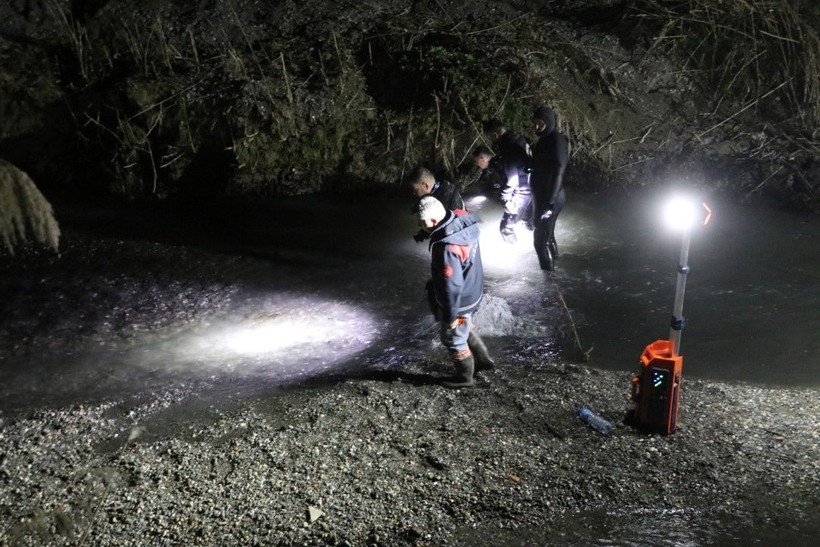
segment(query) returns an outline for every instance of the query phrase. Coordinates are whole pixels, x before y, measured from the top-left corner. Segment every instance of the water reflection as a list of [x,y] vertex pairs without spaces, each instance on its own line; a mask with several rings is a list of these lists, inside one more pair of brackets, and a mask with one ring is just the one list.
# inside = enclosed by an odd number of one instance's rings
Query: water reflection
[[[816,357],[820,352],[820,317],[815,308],[820,299],[820,255],[817,244],[820,239],[820,219],[813,215],[785,212],[763,204],[741,204],[725,198],[705,196],[715,214],[706,227],[693,230],[683,314],[688,323],[683,331],[681,352],[685,358],[685,374],[716,379],[790,385],[820,385],[820,367]],[[654,340],[668,337],[680,247],[680,237],[663,230],[652,213],[660,197],[656,192],[630,197],[618,191],[601,194],[574,194],[566,211],[562,214],[563,228],[575,227],[560,234],[559,244],[563,241],[563,255],[554,279],[562,288],[578,320],[581,335],[587,345],[594,347],[591,357],[594,365],[620,370],[636,367],[642,349]]]
[[159,360],[171,363],[170,369],[182,370],[187,369],[192,373],[206,372],[242,376],[263,374],[270,378],[278,377],[284,379],[295,370],[305,373],[327,370],[335,364],[343,362],[365,349],[380,335],[375,318],[363,308],[317,296],[282,293],[260,296],[227,317],[217,318],[201,328],[176,334],[172,339],[156,346],[152,351],[154,357],[143,360],[148,363]]
[[[411,240],[417,228],[405,201],[386,199],[346,203],[308,198],[278,201],[270,210],[209,219],[228,228],[229,238],[217,242],[227,258],[241,256],[234,284],[250,288],[227,316],[203,316],[199,330],[168,336],[150,331],[126,349],[87,350],[66,330],[63,355],[43,347],[2,365],[4,402],[56,401],[55,395],[86,397],[95,390],[107,396],[126,391],[147,390],[172,378],[179,381],[205,374],[232,375],[305,376],[338,365],[439,359],[423,290],[430,264],[428,246]],[[555,273],[540,272],[529,232],[521,226],[517,245],[504,244],[497,231],[501,208],[490,201],[475,209],[482,218],[481,239],[485,261],[487,304],[478,320],[491,346],[504,346],[504,353],[533,361],[575,358],[579,344],[595,366],[624,371],[636,370],[645,345],[668,336],[680,246],[679,237],[658,227],[658,193],[629,196],[619,190],[598,194],[573,192],[556,228],[561,253]],[[815,308],[820,300],[820,218],[705,196],[715,214],[707,227],[693,232],[683,315],[689,320],[681,338],[685,375],[734,381],[820,386],[820,316]],[[126,230],[144,224],[122,217]],[[104,217],[105,233],[111,233],[110,216]],[[94,279],[118,273],[98,271]],[[570,324],[578,337],[566,336]]]

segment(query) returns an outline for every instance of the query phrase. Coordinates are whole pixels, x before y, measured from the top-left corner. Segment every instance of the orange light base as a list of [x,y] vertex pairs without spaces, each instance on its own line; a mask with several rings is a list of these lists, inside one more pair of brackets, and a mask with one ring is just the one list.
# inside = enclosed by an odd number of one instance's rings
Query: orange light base
[[641,370],[632,377],[632,399],[635,405],[634,420],[636,426],[640,429],[650,432],[670,434],[676,430],[677,426],[680,390],[682,378],[683,356],[673,354],[670,340],[657,340],[646,347],[641,357]]

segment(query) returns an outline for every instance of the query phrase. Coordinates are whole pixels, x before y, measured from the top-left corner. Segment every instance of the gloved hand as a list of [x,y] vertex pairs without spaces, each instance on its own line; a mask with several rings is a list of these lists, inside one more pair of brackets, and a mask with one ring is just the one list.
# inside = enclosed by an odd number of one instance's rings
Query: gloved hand
[[428,233],[424,230],[419,230],[413,237],[414,240],[418,243],[420,243],[429,238],[429,233]]
[[499,228],[502,235],[507,234],[513,233],[513,226],[518,220],[518,216],[519,215],[505,212],[502,217]]

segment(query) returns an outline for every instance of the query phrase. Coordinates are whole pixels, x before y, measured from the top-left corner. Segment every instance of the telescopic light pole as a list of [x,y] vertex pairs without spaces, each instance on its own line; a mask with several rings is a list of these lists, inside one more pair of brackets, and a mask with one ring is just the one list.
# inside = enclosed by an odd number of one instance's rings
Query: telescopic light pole
[[671,355],[676,356],[680,355],[680,347],[682,330],[685,325],[685,320],[682,314],[686,280],[686,277],[689,271],[688,258],[691,234],[691,226],[687,226],[683,228],[683,235],[677,277],[674,305],[669,337]]
[[666,222],[672,229],[682,232],[682,238],[674,304],[669,336],[671,356],[680,356],[680,348],[681,332],[686,323],[682,314],[686,280],[686,277],[689,271],[688,258],[692,227],[696,219],[697,210],[692,201],[681,198],[675,198],[668,203],[665,212]]

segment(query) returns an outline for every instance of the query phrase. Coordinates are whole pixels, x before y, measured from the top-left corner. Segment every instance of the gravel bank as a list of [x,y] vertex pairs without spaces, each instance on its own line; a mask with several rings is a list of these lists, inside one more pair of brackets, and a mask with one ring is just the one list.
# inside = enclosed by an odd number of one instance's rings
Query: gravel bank
[[[507,365],[501,357],[501,365],[473,389],[452,392],[426,382],[424,364],[398,374],[379,372],[285,389],[250,399],[211,398],[185,390],[157,394],[153,401],[133,407],[120,401],[34,412],[26,417],[0,417],[0,517],[3,545],[255,545],[470,545],[583,543],[593,539],[566,517],[578,511],[601,511],[601,515],[676,515],[693,524],[688,544],[710,544],[716,529],[729,538],[735,529],[762,527],[807,540],[817,530],[820,505],[820,404],[815,390],[769,389],[688,379],[684,381],[681,429],[669,437],[640,434],[619,423],[628,404],[629,375],[553,363]],[[573,413],[576,404],[588,404],[619,425],[607,438],[580,423]]]

